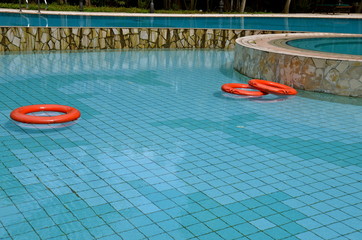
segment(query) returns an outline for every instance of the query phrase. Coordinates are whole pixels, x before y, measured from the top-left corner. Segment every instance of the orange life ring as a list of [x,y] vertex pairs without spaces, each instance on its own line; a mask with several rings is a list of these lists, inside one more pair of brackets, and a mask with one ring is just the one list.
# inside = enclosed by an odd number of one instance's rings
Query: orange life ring
[[240,88],[251,89],[255,89],[250,86],[251,85],[246,84],[236,83],[230,83],[222,85],[221,89],[225,92],[231,93],[234,94],[252,96],[260,96],[268,94],[268,93],[260,91],[253,91],[238,89]]
[[279,83],[263,80],[257,79],[253,79],[249,81],[248,84],[254,88],[264,92],[270,93],[278,95],[296,95],[297,93],[297,91],[293,88]]
[[[81,114],[79,110],[69,106],[52,104],[40,104],[36,105],[30,105],[21,107],[16,109],[11,112],[10,116],[13,120],[24,123],[35,124],[49,124],[62,123],[66,122],[73,121],[79,118]],[[42,111],[50,111],[66,113],[61,115],[51,116],[39,116],[27,115],[28,113],[39,112]]]

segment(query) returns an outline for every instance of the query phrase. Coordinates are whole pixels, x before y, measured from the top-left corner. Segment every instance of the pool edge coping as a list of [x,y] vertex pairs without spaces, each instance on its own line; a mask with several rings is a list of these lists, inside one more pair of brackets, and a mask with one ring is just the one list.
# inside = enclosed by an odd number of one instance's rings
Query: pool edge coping
[[[362,56],[358,55],[352,55],[333,53],[321,52],[303,49],[301,49],[284,44],[283,43],[284,40],[290,40],[303,38],[324,37],[361,37],[361,34],[348,34],[326,33],[282,33],[280,34],[271,34],[257,35],[247,36],[240,38],[236,39],[236,45],[241,45],[245,47],[251,48],[262,51],[288,55],[295,56],[307,57],[311,57],[321,59],[340,60],[347,61],[351,61],[362,62]],[[276,41],[280,41],[281,44],[276,44]]]
[[[63,11],[53,11],[41,10],[40,12],[37,10],[32,10],[22,9],[21,13],[34,14],[61,15],[72,15],[95,16],[121,16],[156,17],[280,17],[303,18],[335,18],[358,19],[362,19],[362,13],[338,14],[328,15],[330,14],[310,13],[297,13],[289,14],[277,13],[255,14],[251,13],[247,14],[232,14],[234,13],[226,14],[211,14],[207,13],[203,14],[179,14],[157,13],[133,13],[111,12],[87,12]],[[0,12],[9,13],[20,13],[19,9],[0,8]]]

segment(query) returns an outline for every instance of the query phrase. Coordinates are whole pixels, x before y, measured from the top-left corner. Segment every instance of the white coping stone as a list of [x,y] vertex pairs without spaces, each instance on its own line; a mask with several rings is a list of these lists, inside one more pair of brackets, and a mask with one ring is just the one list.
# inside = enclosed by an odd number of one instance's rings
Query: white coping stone
[[148,35],[147,31],[141,30],[140,33],[140,38],[146,40],[148,39]]
[[82,31],[83,35],[89,35],[91,33],[91,29],[87,28],[83,28],[83,33]]
[[283,34],[275,34],[255,35],[243,37],[236,40],[237,44],[250,48],[257,49],[263,51],[272,52],[286,55],[306,57],[310,57],[322,59],[337,60],[342,60],[362,62],[362,56],[358,55],[354,55],[331,53],[314,51],[310,51],[305,49],[300,49],[291,47],[286,45],[284,46],[276,45],[271,42],[274,40],[288,40],[304,38],[310,38],[315,37],[319,38],[328,37],[361,37],[361,34],[347,34],[325,33],[285,33]]
[[336,68],[340,73],[343,73],[349,66],[350,65],[346,62],[342,61],[343,62],[340,62]]
[[60,43],[59,39],[58,41],[57,39],[55,42],[55,48],[56,50],[60,50],[60,45],[61,47]]
[[77,35],[78,35],[78,29],[77,28],[73,28],[71,29],[72,33],[72,34]]
[[8,37],[9,42],[13,42],[14,36],[14,35],[12,30],[8,30],[6,34],[7,39]]
[[12,43],[16,46],[19,47],[20,47],[21,40],[19,40],[21,39],[15,36]]
[[120,33],[119,29],[115,28],[112,28],[113,33],[117,35]]
[[82,46],[87,47],[89,46],[90,42],[89,38],[85,36],[81,38]]
[[48,43],[49,49],[53,49],[54,45],[55,44],[51,41],[48,41]]
[[23,28],[19,28],[18,31],[19,37],[24,38],[25,35],[24,32]]
[[37,31],[37,28],[33,27],[35,28],[30,28],[31,33],[32,35],[36,35]]
[[50,36],[46,33],[42,33],[41,40],[42,43],[46,43],[48,39],[48,36]]
[[107,36],[107,31],[102,29],[100,32],[100,37],[102,38],[106,38]]
[[152,31],[151,34],[151,42],[155,43],[157,39],[158,34],[154,31]]
[[351,89],[357,89],[361,86],[361,82],[353,79],[348,82],[349,84]]
[[325,59],[320,59],[312,58],[313,61],[317,69],[318,68],[323,68],[325,65]]

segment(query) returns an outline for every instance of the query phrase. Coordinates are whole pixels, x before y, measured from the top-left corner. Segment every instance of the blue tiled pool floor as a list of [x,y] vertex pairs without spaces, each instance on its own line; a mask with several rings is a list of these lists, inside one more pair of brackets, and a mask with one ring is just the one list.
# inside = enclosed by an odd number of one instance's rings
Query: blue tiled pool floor
[[[111,51],[60,53],[14,54],[0,56],[0,99],[1,105],[0,160],[0,239],[76,239],[126,240],[147,239],[225,239],[266,240],[270,239],[299,240],[358,240],[362,239],[362,114],[362,100],[301,91],[297,96],[284,99],[268,95],[261,99],[243,98],[220,92],[221,84],[232,82],[247,82],[247,78],[234,72],[232,66],[233,52],[223,51]],[[24,105],[45,103],[70,105],[82,111],[82,117],[74,125],[58,128],[33,128],[29,126],[19,126],[8,119],[11,110]]]

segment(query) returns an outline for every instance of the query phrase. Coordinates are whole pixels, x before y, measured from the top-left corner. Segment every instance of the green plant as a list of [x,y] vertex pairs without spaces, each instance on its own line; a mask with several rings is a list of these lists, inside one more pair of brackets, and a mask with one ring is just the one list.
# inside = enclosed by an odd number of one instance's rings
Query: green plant
[[138,0],[138,8],[141,8],[145,9],[149,8],[150,2],[149,0]]
[[295,3],[294,12],[307,12],[311,10],[312,6],[312,2],[309,0],[299,0]]
[[121,7],[125,6],[125,1],[121,0],[92,0],[91,3],[92,5],[97,6],[102,6],[117,7]]
[[171,9],[174,10],[180,10],[179,7],[179,5],[175,3],[173,3]]
[[[120,6],[115,7],[105,6],[96,6],[84,6],[83,11],[86,12],[115,12],[138,13],[149,13],[149,8],[126,7]],[[49,5],[48,6],[48,11],[79,11],[79,5],[61,4],[48,0]],[[156,13],[180,14],[201,14],[198,10],[170,10],[156,9]],[[0,3],[0,8],[7,8],[18,9],[19,5],[18,1],[15,3]],[[38,4],[34,3],[29,3],[28,9],[33,10],[38,10]],[[39,8],[45,10],[45,4],[41,4]],[[25,8],[25,4],[23,0],[22,8]],[[250,10],[250,14],[254,11]],[[70,0],[67,1],[70,2]]]

